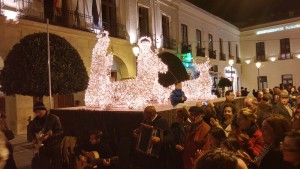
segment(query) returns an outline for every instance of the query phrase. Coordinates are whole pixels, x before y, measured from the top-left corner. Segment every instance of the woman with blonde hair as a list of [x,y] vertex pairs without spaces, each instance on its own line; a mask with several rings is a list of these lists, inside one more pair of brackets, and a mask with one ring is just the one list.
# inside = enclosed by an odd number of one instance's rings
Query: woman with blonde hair
[[262,135],[262,133],[259,129],[256,123],[256,118],[257,118],[256,114],[251,111],[251,110],[247,108],[242,108],[239,112],[237,116],[237,123],[240,129],[240,132],[236,132],[235,135],[236,138],[239,142],[242,147],[252,158],[258,155],[263,148],[264,147],[264,143]]

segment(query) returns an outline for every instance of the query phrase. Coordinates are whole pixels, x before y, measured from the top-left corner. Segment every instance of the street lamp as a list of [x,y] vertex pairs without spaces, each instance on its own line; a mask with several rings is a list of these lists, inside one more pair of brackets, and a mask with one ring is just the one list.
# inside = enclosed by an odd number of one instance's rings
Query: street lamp
[[232,69],[234,62],[234,60],[233,59],[229,59],[229,64],[231,67],[231,71],[230,72],[231,76],[231,80],[232,84],[231,89],[233,89],[233,80]]
[[256,66],[258,69],[258,75],[257,80],[258,78],[257,82],[258,80],[258,89],[260,92],[260,71],[259,71],[261,66],[261,62],[256,62]]

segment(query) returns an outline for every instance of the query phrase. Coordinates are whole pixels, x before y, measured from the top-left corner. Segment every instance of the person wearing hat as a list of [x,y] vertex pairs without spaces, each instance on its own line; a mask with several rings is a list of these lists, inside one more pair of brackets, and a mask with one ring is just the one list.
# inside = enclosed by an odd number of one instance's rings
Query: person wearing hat
[[186,137],[184,147],[178,147],[179,150],[183,151],[183,156],[184,168],[188,169],[193,168],[195,161],[201,153],[198,152],[205,152],[209,150],[210,148],[208,140],[208,134],[210,130],[210,126],[203,120],[204,114],[204,112],[201,107],[193,106],[189,109],[190,114],[191,126],[191,128]]
[[63,130],[59,118],[55,115],[48,113],[44,103],[39,101],[34,104],[33,110],[36,115],[33,120],[29,127],[29,132],[30,138],[34,138],[31,140],[35,145],[35,150],[39,150],[37,154],[32,161],[32,165],[33,169],[37,168],[50,169],[61,169],[62,165],[60,149],[60,145],[63,134]]
[[[184,169],[183,162],[182,160],[178,160],[178,159],[182,159],[183,155],[183,148],[180,147],[183,147],[185,142],[186,136],[190,129],[191,124],[188,118],[189,118],[189,113],[187,109],[185,108],[180,108],[176,110],[176,122],[172,123],[171,128],[174,138],[174,139],[171,145],[171,151],[170,156],[171,160],[170,164],[170,168],[175,169]],[[179,147],[179,151],[178,149]]]
[[280,102],[279,102],[275,105],[273,107],[272,113],[275,114],[279,114],[283,116],[285,118],[290,121],[293,115],[293,109],[289,103],[289,94],[287,90],[282,90],[280,93]]

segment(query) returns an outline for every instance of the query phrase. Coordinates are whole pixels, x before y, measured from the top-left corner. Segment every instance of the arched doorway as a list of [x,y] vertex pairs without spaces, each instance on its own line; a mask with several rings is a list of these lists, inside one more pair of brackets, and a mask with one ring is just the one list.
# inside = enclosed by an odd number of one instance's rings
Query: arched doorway
[[123,60],[119,57],[115,55],[113,57],[113,64],[111,72],[112,72],[112,80],[115,81],[121,80],[127,77],[128,77],[129,73],[128,74],[128,69],[126,65]]

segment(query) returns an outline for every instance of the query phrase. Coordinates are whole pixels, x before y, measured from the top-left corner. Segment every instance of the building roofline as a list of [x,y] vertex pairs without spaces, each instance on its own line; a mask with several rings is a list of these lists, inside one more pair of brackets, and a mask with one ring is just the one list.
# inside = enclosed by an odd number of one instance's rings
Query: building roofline
[[[217,16],[212,14],[213,13],[210,13],[207,11],[191,3],[185,0],[181,0],[181,4],[182,3],[196,10],[198,10],[198,11],[203,13],[208,16],[221,22],[227,26],[229,26],[235,28],[237,30],[239,30],[239,28],[227,21]],[[180,7],[180,4],[179,5]]]
[[260,24],[252,26],[241,28],[240,27],[240,32],[248,31],[262,28],[275,26],[280,25],[286,24],[294,22],[298,22],[300,21],[300,17],[295,17],[293,18],[285,19],[277,21],[265,23],[264,24]]

